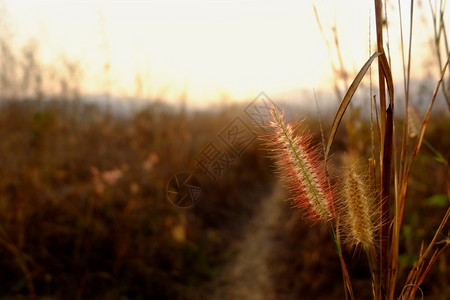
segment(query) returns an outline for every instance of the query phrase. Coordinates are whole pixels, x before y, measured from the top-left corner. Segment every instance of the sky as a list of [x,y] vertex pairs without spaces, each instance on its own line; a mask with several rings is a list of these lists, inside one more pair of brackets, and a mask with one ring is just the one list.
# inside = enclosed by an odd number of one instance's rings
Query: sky
[[[109,92],[115,95],[165,99],[170,102],[177,102],[183,99],[193,105],[235,100],[247,100],[255,97],[262,91],[269,95],[286,95],[293,91],[330,90],[333,82],[330,59],[337,65],[338,61],[333,44],[332,28],[336,24],[343,61],[350,74],[355,74],[373,52],[375,43],[373,8],[373,1],[343,0],[292,1],[288,0],[198,0],[194,1],[172,0],[127,1],[3,0],[11,25],[14,40],[19,46],[31,38],[39,41],[39,54],[42,60],[50,64],[61,55],[77,61],[83,70],[82,91],[91,94]],[[426,19],[430,14],[427,0],[422,10],[416,13],[415,34],[414,42],[420,57],[424,57],[429,48],[428,38],[432,32],[431,23]],[[401,70],[398,31],[398,1],[391,1],[388,7],[388,16],[392,25],[390,35],[394,70]],[[409,21],[407,1],[401,1],[403,8],[405,29]],[[314,12],[315,6],[323,29],[321,34]],[[424,62],[414,61],[420,71]]]

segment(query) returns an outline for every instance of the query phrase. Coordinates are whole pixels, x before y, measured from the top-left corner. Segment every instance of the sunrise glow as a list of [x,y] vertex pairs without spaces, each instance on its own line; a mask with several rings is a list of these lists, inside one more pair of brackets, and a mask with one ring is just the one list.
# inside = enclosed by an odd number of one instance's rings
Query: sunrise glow
[[[199,104],[221,101],[250,99],[262,91],[270,94],[279,94],[298,89],[330,89],[332,80],[330,57],[334,63],[339,64],[334,50],[332,29],[335,24],[338,31],[343,60],[349,72],[356,72],[370,56],[369,41],[374,51],[375,35],[369,33],[374,27],[370,18],[373,3],[369,1],[215,1],[208,0],[188,1],[30,1],[5,1],[6,12],[12,24],[11,29],[15,42],[19,45],[31,38],[39,40],[39,56],[48,63],[62,54],[78,62],[83,71],[82,92],[92,94],[108,92],[112,94],[150,98],[161,98],[173,103],[183,99],[190,103]],[[428,28],[419,20],[415,28],[420,36],[413,41],[422,45],[418,51],[429,51],[428,36],[432,34],[431,23]],[[319,29],[314,13],[314,5],[321,20],[325,36],[331,46],[330,52]],[[393,25],[398,25],[398,9],[394,5],[389,13]],[[399,42],[391,44],[392,55],[399,58]],[[401,60],[397,59],[393,64],[395,70],[401,70]],[[417,14],[417,19],[427,17],[425,8]],[[392,37],[398,37],[398,26],[392,26]],[[405,6],[405,16],[404,24],[408,23],[408,12]]]

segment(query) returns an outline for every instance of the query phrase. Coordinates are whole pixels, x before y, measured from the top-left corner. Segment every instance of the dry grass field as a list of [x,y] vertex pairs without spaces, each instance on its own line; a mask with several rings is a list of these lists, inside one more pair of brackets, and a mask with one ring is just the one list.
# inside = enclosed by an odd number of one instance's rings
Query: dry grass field
[[[76,102],[9,101],[2,104],[0,111],[0,266],[0,294],[3,299],[198,299],[221,298],[217,291],[229,292],[241,288],[240,299],[255,299],[264,291],[274,299],[341,299],[343,295],[339,265],[326,229],[321,225],[312,227],[290,203],[272,175],[274,169],[265,149],[256,140],[215,183],[202,179],[202,197],[191,209],[182,209],[171,204],[166,195],[166,186],[169,179],[180,170],[195,170],[195,156],[238,114],[240,108],[230,107],[211,112],[181,113],[157,102],[129,116],[115,116],[94,106]],[[400,280],[404,280],[422,240],[429,241],[447,205],[445,165],[434,160],[434,152],[425,150],[420,154],[411,178],[412,184],[408,194],[404,228],[401,233],[400,264]],[[421,287],[427,299],[445,299],[449,294],[449,253],[444,253],[433,268],[430,275]],[[348,260],[358,299],[370,298],[370,274],[361,252],[345,248],[344,255]],[[430,125],[426,138],[436,150],[445,153],[450,147],[450,119],[444,114],[435,114],[434,118],[439,121]],[[342,130],[337,137],[336,150],[349,144],[348,133]],[[357,135],[367,136],[367,127],[361,126]],[[316,141],[320,140],[319,130],[312,128]]]

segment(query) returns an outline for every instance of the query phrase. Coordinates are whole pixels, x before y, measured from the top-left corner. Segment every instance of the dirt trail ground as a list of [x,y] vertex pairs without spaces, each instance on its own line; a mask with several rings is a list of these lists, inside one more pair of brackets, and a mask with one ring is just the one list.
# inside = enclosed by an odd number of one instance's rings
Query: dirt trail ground
[[249,220],[243,230],[243,240],[237,245],[233,256],[228,264],[223,269],[214,284],[215,287],[212,299],[250,299],[254,300],[263,299],[269,300],[276,299],[273,287],[273,282],[268,261],[269,256],[273,248],[276,244],[276,236],[277,232],[280,228],[277,224],[282,212],[281,202],[285,199],[283,188],[279,184],[274,186],[271,193],[265,198],[261,200],[261,206],[250,221]]

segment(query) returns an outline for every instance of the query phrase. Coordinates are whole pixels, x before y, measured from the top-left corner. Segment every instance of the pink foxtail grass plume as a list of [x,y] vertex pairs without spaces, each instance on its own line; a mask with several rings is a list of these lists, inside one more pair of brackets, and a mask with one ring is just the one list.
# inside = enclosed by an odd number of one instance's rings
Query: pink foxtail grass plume
[[311,135],[303,131],[298,135],[294,135],[295,128],[290,124],[285,124],[283,117],[283,113],[272,107],[270,127],[272,129],[267,138],[271,150],[276,160],[280,176],[287,184],[292,193],[292,199],[297,207],[304,209],[306,218],[314,222],[321,221],[325,221],[327,225],[340,261],[346,295],[346,299],[354,299],[351,282],[345,262],[343,258],[340,243],[332,223],[335,214],[333,193],[329,183],[329,178],[326,169],[326,160],[320,156],[319,148],[311,146]]
[[311,135],[305,132],[295,137],[294,130],[293,125],[284,123],[284,114],[272,107],[270,127],[272,129],[267,140],[274,157],[279,170],[280,177],[287,183],[288,187],[292,193],[292,200],[297,207],[304,209],[306,217],[312,221],[316,221],[320,220],[329,221],[334,217],[333,200],[332,192],[328,183],[328,176],[325,167],[325,161],[320,158],[318,148],[314,148],[311,144]]

